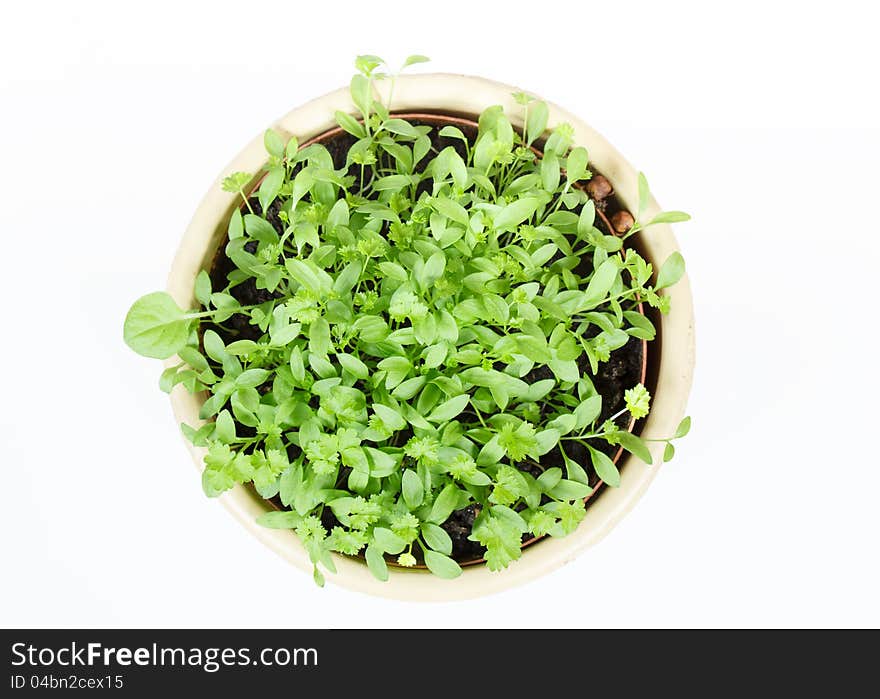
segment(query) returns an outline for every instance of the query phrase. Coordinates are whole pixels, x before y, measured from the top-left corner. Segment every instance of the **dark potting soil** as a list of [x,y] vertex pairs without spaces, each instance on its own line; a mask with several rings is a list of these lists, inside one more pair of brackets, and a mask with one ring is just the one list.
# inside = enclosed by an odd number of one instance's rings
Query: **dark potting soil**
[[[591,376],[594,386],[603,399],[599,422],[604,421],[624,408],[624,392],[641,381],[644,345],[641,340],[632,337],[627,344],[611,353],[609,361],[599,365],[599,373]],[[484,547],[468,539],[480,510],[478,505],[471,505],[453,513],[442,526],[452,539],[452,557],[463,563],[479,561],[485,552]],[[608,235],[611,231],[605,220],[623,209],[602,176],[594,172],[594,179],[599,185],[590,193],[600,214],[595,224]],[[238,339],[258,340],[263,333],[242,314],[235,314],[216,330],[227,344]],[[229,291],[243,305],[258,304],[280,297],[279,293],[257,288],[252,277]],[[322,141],[332,157],[336,170],[344,167],[348,151],[355,141],[355,137],[343,132]],[[585,468],[595,495],[604,485],[591,467],[588,449],[574,441],[565,445],[567,456]],[[215,257],[209,272],[213,289],[225,288],[228,274],[236,268],[226,255],[224,242]],[[522,462],[518,467],[536,477],[549,467],[565,468],[562,454],[556,446],[536,463]],[[434,152],[451,146],[465,158],[465,147],[462,140],[440,136],[435,127],[430,135]],[[284,234],[284,224],[279,217],[280,205],[276,200],[269,207],[266,218],[279,234]],[[554,377],[548,366],[540,366],[522,378],[529,383]],[[592,446],[614,459],[621,449],[600,440],[593,440]],[[321,520],[328,530],[339,524],[329,508],[324,508]],[[457,125],[472,144],[476,137],[476,129],[463,125]],[[262,207],[255,196],[248,200],[253,213],[262,215]],[[589,362],[583,355],[578,361],[583,374],[589,374]],[[616,418],[616,423],[622,430],[628,427],[628,414]],[[241,436],[253,433],[252,428],[237,423],[236,428]],[[432,155],[430,151],[415,169],[421,172]],[[436,126],[433,122],[410,119],[411,124]],[[272,501],[278,509],[286,509],[276,496]],[[349,175],[360,175],[359,167],[351,166]],[[246,250],[255,253],[256,243],[247,243]],[[527,534],[522,536],[524,543],[533,537]]]

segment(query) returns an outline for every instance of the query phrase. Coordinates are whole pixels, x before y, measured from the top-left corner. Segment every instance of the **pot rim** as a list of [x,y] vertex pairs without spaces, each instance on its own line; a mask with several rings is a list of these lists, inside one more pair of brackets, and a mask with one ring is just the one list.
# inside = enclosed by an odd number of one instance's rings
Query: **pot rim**
[[[602,539],[633,506],[656,475],[662,460],[662,444],[648,443],[655,465],[650,467],[629,455],[621,472],[621,484],[617,489],[603,488],[577,530],[568,537],[547,539],[504,571],[492,574],[486,566],[466,566],[461,577],[450,582],[416,571],[398,568],[386,583],[374,579],[362,562],[335,555],[338,572],[327,579],[360,592],[398,599],[440,601],[472,598],[520,585],[572,560],[580,551]],[[653,407],[641,430],[648,439],[670,436],[683,415],[693,375],[694,357],[693,309],[687,276],[674,287],[672,311],[659,319],[658,336],[664,339],[659,353]],[[218,184],[231,170],[258,172],[266,161],[260,134],[222,172],[197,209],[187,229],[174,260],[168,282],[168,291],[185,308],[193,303],[195,275],[209,263],[213,253],[225,233],[226,221],[235,207],[237,195],[222,192]],[[419,113],[435,117],[439,111],[453,119],[462,114],[476,115],[492,104],[502,104],[515,126],[522,126],[518,107],[510,96],[516,88],[483,78],[440,73],[398,77],[391,111],[398,113]],[[637,171],[599,134],[577,117],[550,102],[548,129],[566,121],[574,127],[574,144],[586,146],[597,169],[611,182],[620,203],[632,211],[637,201]],[[311,571],[311,562],[292,531],[268,529],[256,524],[255,518],[266,509],[266,501],[238,485],[219,499],[254,535],[298,567]],[[334,128],[334,111],[356,112],[345,87],[296,108],[272,126],[282,134],[299,136],[304,145]],[[669,225],[654,225],[648,238],[639,233],[646,257],[655,263],[679,249]],[[171,401],[177,420],[198,425],[199,396],[192,396],[179,386],[172,392]],[[204,450],[186,443],[200,471]],[[661,210],[652,197],[646,210],[648,218]],[[380,95],[387,100],[388,84],[377,84]]]

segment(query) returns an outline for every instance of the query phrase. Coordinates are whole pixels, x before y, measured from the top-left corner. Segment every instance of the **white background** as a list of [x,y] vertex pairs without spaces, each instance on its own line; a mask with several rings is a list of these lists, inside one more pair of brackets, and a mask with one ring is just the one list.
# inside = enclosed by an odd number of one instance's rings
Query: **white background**
[[[347,8],[338,2],[52,3],[30,1],[6,5],[0,32],[0,191],[2,195],[2,393],[0,421],[2,475],[0,621],[3,626],[851,626],[880,626],[878,402],[876,313],[880,144],[876,24],[861,3],[594,3],[362,2]],[[205,498],[157,379],[160,363],[135,356],[121,342],[122,319],[132,300],[162,286],[180,235],[207,186],[242,145],[288,109],[348,82],[356,53],[380,53],[395,62],[416,51],[433,57],[433,70],[479,74],[519,85],[584,116],[646,173],[661,204],[690,211],[694,221],[676,226],[693,285],[697,319],[698,370],[690,404],[695,428],[634,511],[601,543],[571,565],[524,588],[469,603],[416,605],[373,599],[328,585],[323,591],[252,538],[217,502]]]

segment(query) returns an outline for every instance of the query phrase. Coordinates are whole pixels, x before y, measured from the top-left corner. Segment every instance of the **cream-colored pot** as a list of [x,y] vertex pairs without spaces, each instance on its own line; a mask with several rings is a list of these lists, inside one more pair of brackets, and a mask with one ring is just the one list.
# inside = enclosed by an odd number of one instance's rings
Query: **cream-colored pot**
[[[421,570],[391,569],[389,582],[376,581],[361,560],[336,555],[337,574],[328,574],[326,580],[360,592],[398,599],[432,601],[473,598],[516,586],[556,569],[605,536],[634,505],[655,476],[662,461],[663,443],[653,443],[651,449],[655,465],[649,467],[634,457],[626,457],[619,488],[605,488],[589,505],[586,516],[575,533],[563,538],[548,538],[525,550],[521,558],[504,571],[492,573],[484,565],[466,566],[456,580],[443,580]],[[261,134],[245,147],[223,171],[203,199],[183,237],[169,276],[168,291],[183,308],[195,308],[194,279],[200,270],[207,269],[224,238],[229,217],[239,202],[237,195],[221,191],[220,180],[233,171],[257,172],[267,161]],[[686,276],[672,290],[672,311],[661,319],[662,350],[652,409],[643,430],[643,437],[654,438],[671,436],[684,415],[694,367],[694,336],[692,298]],[[510,95],[516,88],[482,78],[447,74],[401,76],[395,83],[392,109],[398,111],[436,111],[477,116],[487,106],[502,104],[514,123],[521,110]],[[574,144],[586,147],[597,170],[610,180],[618,196],[630,211],[637,208],[637,171],[599,134],[574,115],[550,103],[549,127],[566,121],[574,127]],[[271,508],[260,496],[241,485],[221,496],[223,505],[243,523],[257,538],[298,567],[311,573],[309,558],[292,531],[264,528],[255,523],[257,516]],[[334,110],[356,113],[347,89],[341,89],[296,108],[272,126],[284,136],[295,135],[301,142],[335,127]],[[644,255],[657,268],[678,246],[669,225],[656,225],[640,235]],[[206,395],[189,395],[182,386],[176,386],[170,398],[176,418],[193,426],[201,424],[197,413]],[[189,447],[197,468],[202,469],[205,449]],[[646,220],[660,209],[652,199]],[[655,365],[658,342],[649,346]],[[379,85],[380,93],[388,90],[386,84]]]

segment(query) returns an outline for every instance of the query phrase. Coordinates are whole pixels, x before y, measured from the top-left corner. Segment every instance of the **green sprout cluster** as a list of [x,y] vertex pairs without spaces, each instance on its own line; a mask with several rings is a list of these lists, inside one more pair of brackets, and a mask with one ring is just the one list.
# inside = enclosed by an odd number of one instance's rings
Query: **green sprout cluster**
[[[223,183],[224,190],[241,193],[242,205],[230,218],[225,254],[234,266],[223,288],[214,289],[208,272],[200,272],[194,286],[200,309],[183,311],[166,292],[150,293],[133,304],[123,332],[129,346],[143,356],[178,359],[161,376],[163,391],[180,384],[192,393],[207,391],[198,426],[181,426],[194,445],[207,447],[202,483],[209,497],[250,482],[262,498],[278,498],[285,508],[261,516],[263,526],[294,529],[311,557],[317,583],[335,569],[331,552],[363,556],[376,578],[387,580],[389,559],[406,568],[422,562],[437,576],[451,579],[462,573],[444,524],[454,512],[473,504],[477,513],[470,538],[484,547],[487,566],[497,571],[521,556],[523,536],[566,536],[584,519],[590,468],[610,487],[621,481],[616,464],[598,447],[604,440],[651,463],[646,442],[620,426],[621,413],[642,419],[650,411],[650,395],[640,383],[625,392],[625,410],[601,422],[602,398],[592,381],[601,364],[633,337],[651,341],[656,330],[638,303],[668,312],[669,296],[660,293],[684,274],[684,260],[675,252],[657,272],[624,239],[653,224],[686,220],[688,215],[670,211],[642,221],[649,195],[644,177],[640,177],[640,211],[626,235],[609,235],[596,226],[596,208],[582,187],[592,177],[587,150],[572,145],[573,129],[565,123],[548,132],[548,105],[519,93],[524,129],[515,129],[500,105],[482,112],[476,139],[449,125],[438,131],[451,144],[439,150],[432,145],[432,128],[393,116],[376,95],[375,81],[389,79],[377,57],[361,56],[349,88],[358,116],[337,112],[336,120],[354,140],[340,169],[322,144],[300,145],[270,129],[264,139],[268,160],[263,173],[232,173]],[[251,280],[270,300],[242,306],[234,288]],[[258,330],[256,339],[231,339],[227,323],[234,315]],[[586,447],[591,464],[575,463],[565,451],[574,442]],[[541,457],[558,447],[566,468],[544,466]],[[550,378],[527,380],[541,366]],[[670,440],[686,434],[687,418]],[[278,220],[274,226],[265,214],[274,207]]]

